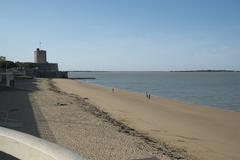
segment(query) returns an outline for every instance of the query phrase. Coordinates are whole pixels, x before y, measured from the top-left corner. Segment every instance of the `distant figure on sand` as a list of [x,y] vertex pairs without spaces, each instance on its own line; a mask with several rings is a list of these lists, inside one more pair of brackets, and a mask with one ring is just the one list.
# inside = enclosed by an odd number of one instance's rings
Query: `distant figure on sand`
[[113,88],[112,88],[112,89],[113,94],[115,89]]
[[145,96],[149,99],[151,98],[150,92],[149,94],[147,91]]

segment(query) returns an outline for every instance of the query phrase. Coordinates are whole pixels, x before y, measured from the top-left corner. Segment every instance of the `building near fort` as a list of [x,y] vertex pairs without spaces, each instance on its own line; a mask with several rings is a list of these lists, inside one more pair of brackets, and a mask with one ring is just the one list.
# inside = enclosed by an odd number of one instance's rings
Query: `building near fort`
[[63,72],[58,70],[58,64],[56,63],[48,63],[47,60],[47,52],[46,50],[42,50],[38,48],[34,51],[34,63],[29,62],[25,62],[24,65],[24,69],[26,73],[26,75],[37,76],[35,77],[52,78],[67,78],[67,72]]
[[[42,50],[38,48],[34,51],[34,57],[33,62],[17,62],[15,63],[11,61],[6,61],[6,59],[4,56],[0,56],[0,63],[1,61],[3,67],[0,68],[0,73],[4,73],[0,78],[0,82],[5,79],[7,79],[3,77],[6,77],[6,72],[10,73],[10,72],[15,74],[13,75],[20,75],[24,76],[24,75],[32,77],[52,78],[68,78],[68,73],[63,71],[59,71],[58,64],[59,63],[49,63],[47,60],[47,52],[46,50]],[[6,63],[4,62],[5,60],[6,62]]]
[[36,70],[40,71],[51,72],[58,72],[58,64],[56,63],[48,63],[47,60],[47,54],[46,50],[40,50],[38,47],[34,52],[34,64],[33,64]]

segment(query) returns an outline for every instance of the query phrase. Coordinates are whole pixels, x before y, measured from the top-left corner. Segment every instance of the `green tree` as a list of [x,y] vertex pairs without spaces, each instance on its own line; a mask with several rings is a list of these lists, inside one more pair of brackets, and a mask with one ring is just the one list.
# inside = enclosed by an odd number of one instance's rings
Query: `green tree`
[[0,61],[0,68],[2,69],[6,69],[7,68],[8,69],[17,67],[15,63],[11,61]]

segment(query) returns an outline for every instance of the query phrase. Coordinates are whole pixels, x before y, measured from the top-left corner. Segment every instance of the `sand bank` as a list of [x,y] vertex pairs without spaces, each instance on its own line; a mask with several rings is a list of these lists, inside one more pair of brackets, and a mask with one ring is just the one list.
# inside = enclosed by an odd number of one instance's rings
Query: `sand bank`
[[165,99],[158,97],[152,97],[151,100],[146,99],[144,95],[118,90],[112,93],[111,89],[88,84],[81,83],[77,81],[71,80],[55,79],[56,86],[66,93],[79,95],[79,96],[88,98],[88,102],[94,104],[100,109],[109,113],[114,119],[118,120],[142,133],[143,133],[160,141],[163,141],[170,145],[185,149],[189,153],[201,159],[213,159],[217,160],[234,159],[240,159],[240,124],[239,126],[240,118],[240,112],[232,112],[224,111],[208,107],[184,103]]

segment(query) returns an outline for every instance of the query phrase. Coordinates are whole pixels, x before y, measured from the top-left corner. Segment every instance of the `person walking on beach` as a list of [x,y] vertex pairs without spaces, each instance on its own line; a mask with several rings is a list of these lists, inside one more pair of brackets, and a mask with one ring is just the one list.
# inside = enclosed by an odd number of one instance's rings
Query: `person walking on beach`
[[149,94],[147,91],[145,96],[149,99],[151,98],[150,92]]
[[112,89],[113,94],[115,89],[113,88],[112,88]]

